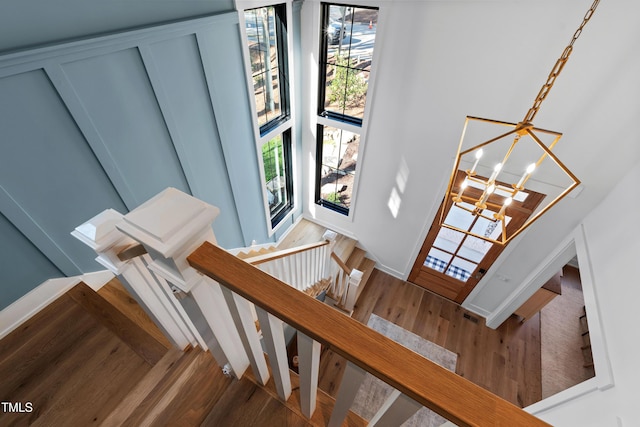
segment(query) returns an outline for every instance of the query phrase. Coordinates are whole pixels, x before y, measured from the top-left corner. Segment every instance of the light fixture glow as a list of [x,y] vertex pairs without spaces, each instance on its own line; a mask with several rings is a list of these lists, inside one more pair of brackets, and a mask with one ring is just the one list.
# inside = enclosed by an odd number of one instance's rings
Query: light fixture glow
[[[553,154],[552,150],[561,137],[562,133],[536,128],[533,124],[533,120],[572,52],[574,43],[582,33],[583,28],[593,15],[600,0],[594,0],[578,29],[556,63],[523,120],[519,124],[467,116],[454,167],[449,182],[446,199],[475,216],[480,216],[493,222],[495,226],[503,227],[497,238],[472,232],[473,228],[464,229],[445,222],[448,209],[440,209],[440,225],[493,243],[506,244],[528,227],[581,183],[576,176]],[[545,160],[569,178],[570,183],[552,184],[561,189],[557,195],[540,194],[534,208],[528,201],[531,197],[521,198],[523,194],[530,196],[534,191],[530,188],[524,188],[533,173]],[[467,149],[462,149],[468,125],[472,120],[495,125],[512,127],[510,132],[501,131],[498,136],[477,142]],[[495,158],[485,160],[485,164],[494,160],[499,160],[488,179],[475,173],[480,160],[484,155],[483,147],[501,145],[506,138],[513,138],[505,153],[499,158],[495,159],[498,150],[488,150],[489,155]],[[532,213],[511,229],[507,228],[505,217],[506,208],[515,203]],[[524,172],[513,171],[513,164],[521,164],[528,157],[533,157]],[[465,171],[460,169],[461,162],[469,162],[472,153],[475,158],[472,168]],[[518,143],[538,146],[535,150],[521,150],[516,147]],[[560,175],[554,172],[535,180],[544,183],[551,176]],[[469,186],[474,188],[465,193],[465,203],[462,205],[462,193]],[[521,174],[520,179],[514,184],[515,180],[509,178]],[[546,195],[546,205],[538,206]],[[514,152],[519,153],[513,156],[516,160],[508,162]],[[552,170],[546,166],[542,171]],[[543,143],[550,138],[550,143]],[[455,192],[456,184],[459,189]]]

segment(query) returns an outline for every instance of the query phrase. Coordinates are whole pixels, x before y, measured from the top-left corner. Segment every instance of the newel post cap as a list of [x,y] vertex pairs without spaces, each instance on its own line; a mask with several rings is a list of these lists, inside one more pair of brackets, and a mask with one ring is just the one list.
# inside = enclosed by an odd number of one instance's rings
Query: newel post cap
[[75,228],[70,234],[97,252],[103,252],[108,249],[123,238],[129,239],[116,229],[116,224],[122,220],[123,216],[122,214],[112,209],[107,209]]
[[188,242],[206,230],[210,230],[212,223],[219,213],[219,209],[181,191],[174,188],[168,188],[124,216],[122,221],[117,224],[117,228],[141,243],[146,247],[155,250],[167,258],[171,257]]

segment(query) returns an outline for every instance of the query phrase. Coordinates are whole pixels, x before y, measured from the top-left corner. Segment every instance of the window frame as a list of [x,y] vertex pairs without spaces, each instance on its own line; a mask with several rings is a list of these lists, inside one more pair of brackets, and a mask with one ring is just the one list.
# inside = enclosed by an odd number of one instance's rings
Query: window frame
[[[315,103],[313,124],[316,132],[314,141],[315,169],[313,176],[314,181],[312,189],[313,205],[326,208],[317,210],[318,213],[325,211],[329,216],[337,214],[337,219],[346,217],[349,221],[353,221],[357,198],[359,179],[362,171],[366,141],[375,82],[375,78],[381,47],[373,45],[372,62],[367,85],[367,95],[362,118],[353,117],[329,111],[324,108],[326,89],[326,72],[322,67],[327,61],[326,57],[328,42],[323,30],[328,23],[328,10],[330,6],[340,6],[378,10],[378,16],[376,26],[376,41],[380,38],[382,25],[380,25],[381,17],[384,6],[378,1],[370,1],[352,0],[347,3],[317,1],[316,21],[319,25],[316,33],[315,46],[317,54],[317,75],[315,79],[317,99]],[[321,190],[322,148],[323,135],[325,125],[359,134],[360,138],[358,150],[358,159],[348,208],[333,203],[320,197]]]
[[267,206],[269,210],[269,216],[271,219],[271,227],[274,228],[293,210],[294,204],[293,177],[291,172],[293,163],[292,158],[292,144],[291,129],[286,129],[282,132],[268,132],[269,137],[260,148],[260,160],[263,180],[265,181],[263,189],[266,189],[266,173],[264,170],[263,147],[276,137],[280,136],[282,140],[283,154],[283,160],[285,171],[285,179],[286,181],[285,190],[287,197],[287,203],[273,215],[271,213],[270,207],[268,203],[268,193],[267,196]]
[[[293,215],[298,206],[298,192],[296,158],[296,143],[297,139],[295,121],[295,108],[293,45],[291,26],[293,21],[292,14],[292,0],[271,1],[257,0],[248,1],[236,0],[236,7],[238,14],[240,35],[244,60],[249,102],[252,118],[256,156],[258,163],[262,192],[265,219],[269,238]],[[286,39],[286,49],[283,56],[280,51],[278,56],[279,68],[283,64],[287,67],[279,73],[280,84],[285,90],[281,92],[281,115],[259,126],[255,93],[253,87],[253,74],[246,27],[245,10],[282,5],[284,12],[286,34],[277,34],[278,47],[283,47],[282,41]],[[262,154],[262,147],[277,135],[283,134],[283,144],[285,132],[288,136],[288,150],[285,161],[288,166],[287,191],[289,198],[288,206],[272,217],[270,212],[268,192]]]

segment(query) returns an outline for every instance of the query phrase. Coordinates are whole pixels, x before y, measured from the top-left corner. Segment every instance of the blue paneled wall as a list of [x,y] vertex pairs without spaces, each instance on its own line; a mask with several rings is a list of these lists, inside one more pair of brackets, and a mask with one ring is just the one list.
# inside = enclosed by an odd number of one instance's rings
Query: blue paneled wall
[[246,85],[237,15],[235,11],[223,14],[8,55],[0,57],[0,257],[2,271],[0,290],[0,310],[47,279],[104,269],[93,260],[95,254],[68,234],[78,225],[109,207],[125,213],[168,186],[180,189],[219,207],[221,212],[213,227],[220,245],[229,248],[248,245],[251,241],[266,242],[277,237],[268,236],[256,153],[251,124],[250,99]]

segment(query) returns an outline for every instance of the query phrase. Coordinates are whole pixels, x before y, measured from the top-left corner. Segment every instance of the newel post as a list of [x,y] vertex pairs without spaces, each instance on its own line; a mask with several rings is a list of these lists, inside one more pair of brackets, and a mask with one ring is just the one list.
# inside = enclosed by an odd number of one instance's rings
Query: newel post
[[353,312],[360,283],[363,277],[363,272],[357,269],[353,269],[350,274],[344,299],[344,309],[349,313]]
[[249,360],[219,284],[190,267],[186,257],[206,241],[215,244],[216,240],[211,225],[219,213],[219,209],[173,188],[168,188],[123,217],[123,221],[116,225],[118,229],[143,245],[153,260],[148,268],[177,287],[184,295],[180,301],[206,342],[218,364],[222,367],[228,364],[235,376],[240,378],[249,366]]
[[146,254],[124,261],[119,258],[119,254],[126,249],[138,243],[117,229],[115,224],[122,221],[123,215],[112,209],[107,209],[76,228],[71,234],[96,252],[98,256],[96,261],[114,273],[122,284],[169,339],[175,347],[183,349],[190,345],[205,344],[182,307],[175,298],[168,283],[163,279],[152,274],[147,268],[152,259]]

